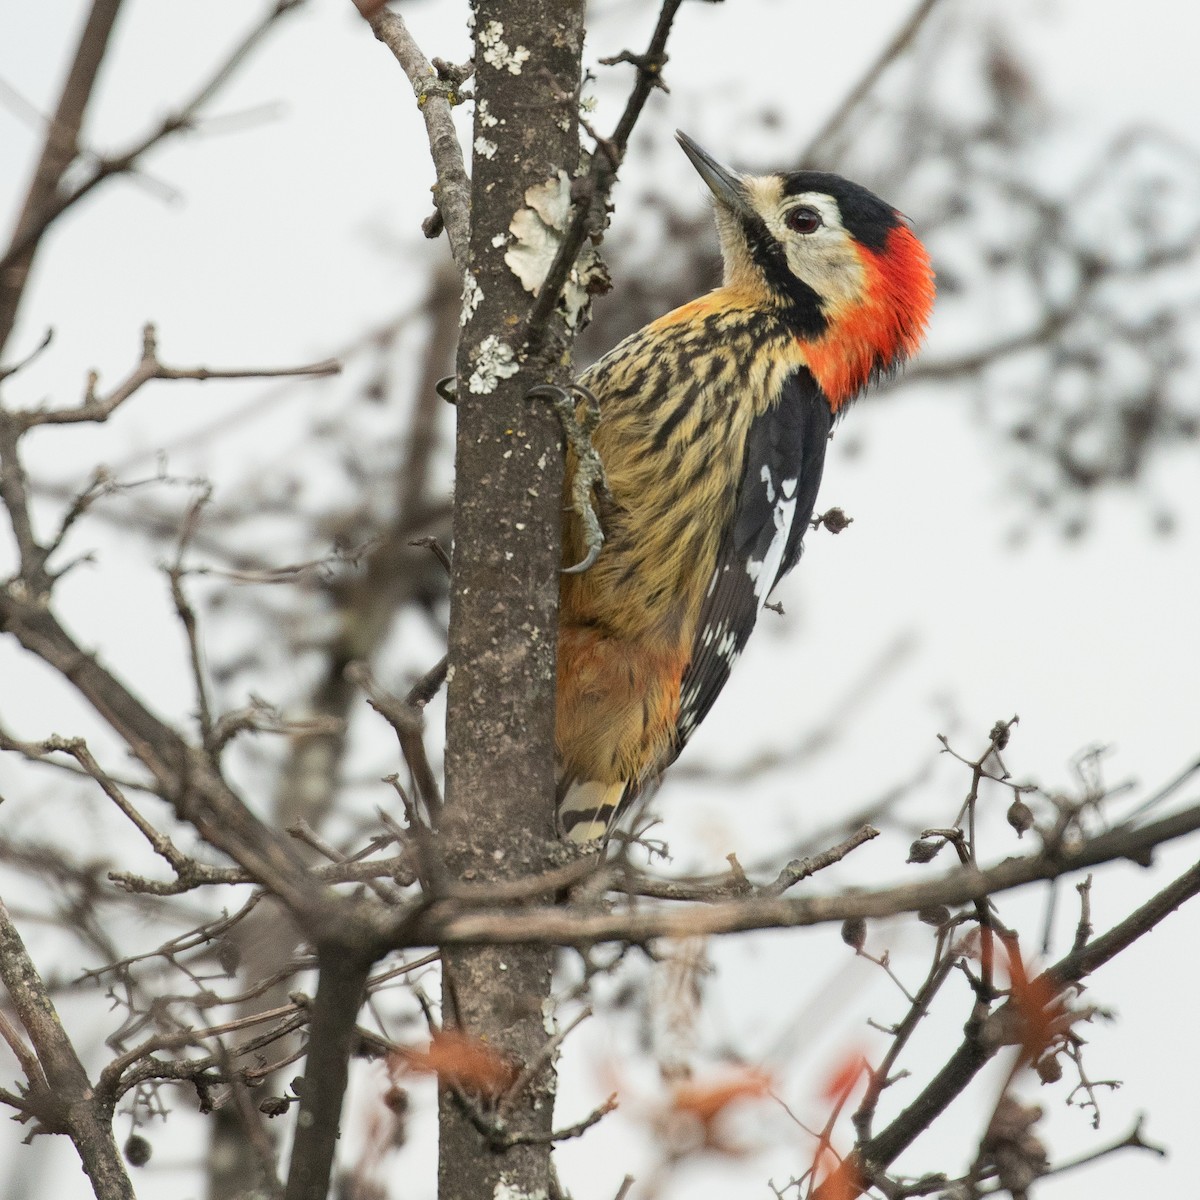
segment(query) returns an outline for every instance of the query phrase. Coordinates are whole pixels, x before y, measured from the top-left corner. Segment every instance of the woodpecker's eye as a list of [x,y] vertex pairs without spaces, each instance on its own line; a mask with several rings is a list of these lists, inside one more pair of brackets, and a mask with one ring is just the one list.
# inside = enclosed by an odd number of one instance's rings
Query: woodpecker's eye
[[821,214],[811,207],[799,206],[790,210],[785,216],[784,221],[788,228],[799,234],[811,234],[821,227],[822,221]]

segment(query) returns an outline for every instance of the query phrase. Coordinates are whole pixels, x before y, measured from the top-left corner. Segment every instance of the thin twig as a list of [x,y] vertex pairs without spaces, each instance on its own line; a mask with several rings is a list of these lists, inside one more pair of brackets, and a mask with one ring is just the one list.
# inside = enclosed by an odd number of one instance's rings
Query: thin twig
[[912,1035],[927,1012],[934,998],[951,974],[957,955],[945,953],[947,937],[945,933],[939,933],[930,970],[904,1018],[894,1030],[892,1043],[879,1066],[871,1071],[865,1093],[852,1119],[860,1141],[866,1141],[871,1135],[874,1117],[882,1092],[894,1082],[893,1071],[896,1063]]
[[414,540],[409,544],[427,548],[437,559],[449,576],[452,570],[452,559],[436,537],[426,536]]
[[[436,825],[442,802],[440,789],[426,753],[423,736],[424,728],[423,705],[401,700],[378,684],[366,663],[356,662],[348,665],[345,670],[346,676],[366,693],[369,704],[392,725],[431,825]],[[413,688],[419,697],[430,685],[422,680]],[[444,678],[444,668],[440,674]]]
[[499,1100],[497,1106],[498,1114],[503,1115],[534,1080],[565,1040],[579,1025],[592,1016],[592,1008],[586,1007],[571,1021],[547,1040],[532,1059],[527,1063],[518,1077]]
[[83,739],[70,739],[51,737],[42,742],[38,748],[44,754],[60,752],[71,756],[85,773],[96,782],[104,793],[145,838],[156,854],[163,858],[177,875],[184,875],[195,863],[175,847],[171,839],[159,831],[133,807],[113,780],[106,774],[92,755]]
[[202,742],[217,766],[220,747],[214,741],[214,722],[207,678],[199,636],[197,615],[185,593],[182,583],[184,556],[199,524],[203,511],[211,496],[211,486],[206,485],[194,496],[186,514],[179,534],[174,562],[166,569],[173,603],[186,637],[192,681],[195,692],[198,719]]
[[589,173],[572,188],[576,198],[570,223],[541,284],[524,326],[524,338],[527,348],[537,344],[545,330],[548,319],[559,302],[561,291],[587,238],[598,240],[607,223],[606,209],[610,193],[626,151],[629,139],[648,98],[655,88],[665,89],[661,71],[667,60],[666,46],[675,16],[683,0],[663,0],[654,31],[644,55],[634,55],[627,52],[613,60],[631,62],[638,68],[635,83],[613,135],[592,155]]
[[108,178],[132,172],[149,150],[175,134],[192,128],[199,111],[228,80],[280,17],[299,6],[304,0],[276,0],[260,20],[214,71],[208,79],[179,109],[165,117],[146,134],[119,153],[96,160],[89,175],[74,187],[56,192],[52,187],[49,196],[29,218],[18,232],[0,263],[0,278],[35,247],[51,224]]
[[49,1089],[49,1085],[36,1054],[31,1050],[20,1033],[9,1020],[4,1011],[0,1008],[0,1036],[9,1045],[32,1089]]
[[[195,1030],[189,1029],[168,1033],[157,1034],[113,1059],[102,1071],[97,1083],[98,1090],[110,1092],[114,1097],[128,1090],[123,1083],[124,1073],[140,1061],[158,1053],[202,1045],[205,1040],[243,1031],[268,1022],[286,1020],[305,1010],[299,1005],[293,1002],[273,1009],[259,1011],[224,1023]],[[239,1054],[247,1053],[244,1046],[235,1051]],[[297,1026],[289,1025],[288,1033]],[[262,1043],[256,1043],[255,1049],[259,1049]]]
[[964,867],[924,882],[829,896],[756,898],[706,905],[629,909],[606,913],[574,913],[558,908],[535,907],[467,912],[431,909],[414,923],[406,919],[395,928],[404,945],[413,937],[426,939],[421,944],[476,941],[489,944],[530,943],[584,946],[612,940],[642,944],[660,937],[684,937],[758,929],[799,927],[857,918],[882,918],[938,905],[959,905],[1040,880],[1046,880],[1111,861],[1144,859],[1155,847],[1200,829],[1200,803],[1179,813],[1136,830],[1113,830],[1056,852],[1009,859],[985,869]]
[[851,115],[871,92],[890,65],[906,51],[937,4],[939,0],[921,0],[908,19],[880,52],[877,58],[859,79],[855,86],[811,140],[801,156],[804,163],[823,163],[829,156],[830,144],[841,130]]
[[42,215],[52,203],[64,174],[76,155],[81,128],[121,5],[122,0],[93,0],[53,117],[49,120],[41,152],[21,209],[5,264],[0,267],[0,351],[4,348],[12,331],[41,237],[46,227]]
[[1145,1114],[1139,1114],[1132,1130],[1122,1138],[1110,1144],[1072,1159],[1061,1162],[1052,1167],[1046,1172],[1046,1176],[1061,1174],[1090,1164],[1123,1149],[1134,1148],[1148,1151],[1159,1157],[1166,1157],[1168,1152],[1164,1147],[1145,1141],[1142,1136],[1145,1119]]
[[48,328],[41,342],[23,358],[10,365],[0,365],[0,383],[23,370],[34,362],[50,345],[53,339],[54,333],[53,328]]
[[760,888],[756,894],[766,897],[780,896],[796,884],[840,861],[863,844],[879,836],[879,830],[870,825],[865,825],[838,844],[818,854],[787,863],[773,882]]
[[411,35],[402,17],[382,5],[356,0],[356,4],[379,40],[391,50],[409,80],[425,122],[431,154],[436,172],[435,202],[446,230],[455,264],[465,277],[469,267],[470,185],[452,117],[452,99],[457,97],[460,86],[442,80]]
[[[987,1029],[970,1029],[968,1035],[924,1089],[888,1127],[855,1149],[850,1161],[856,1170],[866,1163],[876,1175],[886,1169],[938,1115],[950,1105],[977,1074],[1007,1042],[1003,1035],[990,1038]],[[1155,927],[1187,900],[1200,893],[1200,864],[1194,865],[1118,924],[1080,950],[1073,950],[1030,983],[1030,994],[1052,996],[1089,975]],[[986,1020],[1000,1030],[1011,1020],[1016,1001],[1010,999]],[[816,1192],[816,1200],[829,1200],[860,1194],[822,1185]]]
[[634,895],[663,900],[712,902],[742,897],[767,898],[779,897],[796,884],[840,861],[857,848],[878,836],[880,832],[871,826],[865,825],[838,844],[815,855],[789,862],[772,881],[756,886],[747,879],[744,871],[737,867],[723,874],[706,878],[672,880],[637,874],[618,877],[609,884],[612,889]]
[[1076,889],[1080,897],[1080,914],[1072,949],[1076,951],[1082,950],[1086,946],[1094,931],[1091,919],[1091,892],[1093,877],[1089,872],[1084,881],[1076,885]]
[[[303,820],[288,827],[289,833],[327,858],[333,863],[340,864],[347,862],[346,856],[313,829]],[[367,887],[387,904],[394,904],[400,899],[394,889],[390,888],[377,877],[372,876],[363,880]]]
[[97,1097],[85,1069],[62,1024],[52,1000],[13,923],[6,906],[0,900],[0,973],[15,1011],[32,1044],[50,1091],[34,1106],[41,1124],[50,1131],[69,1134],[98,1200],[134,1200],[134,1194],[110,1128],[112,1113]]
[[40,408],[13,412],[10,417],[20,431],[42,425],[90,422],[103,423],[126,401],[148,382],[155,380],[187,380],[200,381],[290,377],[325,377],[338,374],[342,368],[339,362],[330,360],[290,367],[270,368],[245,368],[171,367],[161,362],[158,356],[157,331],[151,322],[142,327],[142,357],[132,373],[105,396],[97,393],[98,376],[93,372],[89,377],[83,401],[78,406],[62,409]]

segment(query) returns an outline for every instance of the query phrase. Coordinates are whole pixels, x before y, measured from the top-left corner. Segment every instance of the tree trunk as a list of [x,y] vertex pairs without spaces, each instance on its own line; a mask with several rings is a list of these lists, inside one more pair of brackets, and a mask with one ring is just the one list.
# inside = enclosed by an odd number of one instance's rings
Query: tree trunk
[[[504,261],[507,232],[528,188],[574,170],[579,158],[577,103],[583,31],[583,0],[481,0],[475,5],[476,72],[470,296],[483,292],[466,326],[459,350],[456,465],[444,843],[450,872],[479,880],[511,878],[545,869],[555,858],[553,744],[562,470],[561,432],[550,408],[524,397],[532,385],[569,377],[569,346],[560,322],[529,362],[513,362],[532,298]],[[546,1043],[553,953],[542,948],[463,948],[444,951],[443,1019],[511,1057],[522,1068],[535,1059]],[[444,1092],[440,1112],[440,1200],[493,1200],[496,1196],[546,1197],[550,1188],[550,1132],[554,1090],[553,1061],[505,1110],[505,1128],[544,1139],[498,1151],[465,1114],[460,1098]]]

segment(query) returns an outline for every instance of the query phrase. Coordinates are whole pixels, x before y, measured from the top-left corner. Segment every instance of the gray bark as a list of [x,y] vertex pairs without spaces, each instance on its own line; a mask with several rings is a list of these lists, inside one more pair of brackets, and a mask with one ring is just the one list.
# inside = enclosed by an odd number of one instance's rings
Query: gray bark
[[[569,346],[557,319],[535,354],[489,392],[471,384],[487,339],[493,336],[517,352],[532,298],[504,261],[504,246],[493,244],[523,204],[526,190],[576,166],[579,154],[576,102],[583,35],[583,0],[482,0],[476,6],[476,136],[496,148],[473,157],[471,273],[483,294],[460,343],[450,654],[445,847],[451,872],[480,879],[508,879],[545,869],[561,853],[555,839],[553,750],[562,460],[561,434],[551,410],[524,398],[531,385],[569,377]],[[543,1006],[549,997],[553,952],[535,947],[453,947],[444,951],[443,1019],[513,1058],[522,1069],[535,1059],[548,1038]],[[551,1188],[549,1140],[496,1149],[465,1114],[461,1099],[445,1091],[440,1110],[439,1196],[444,1200],[491,1200],[503,1185],[518,1196],[545,1197]],[[551,1128],[554,1082],[550,1055],[544,1069],[505,1112],[506,1129],[546,1140]]]

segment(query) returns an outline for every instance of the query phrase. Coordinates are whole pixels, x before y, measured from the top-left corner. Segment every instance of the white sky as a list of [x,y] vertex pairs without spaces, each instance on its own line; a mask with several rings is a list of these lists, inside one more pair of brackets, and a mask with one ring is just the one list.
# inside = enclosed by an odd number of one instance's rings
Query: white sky
[[[853,412],[867,451],[853,460],[834,447],[821,504],[840,503],[857,521],[839,540],[820,534],[781,594],[792,620],[765,620],[721,702],[689,750],[689,760],[749,758],[815,726],[896,636],[911,637],[912,651],[848,723],[831,750],[735,799],[720,787],[667,786],[662,807],[681,862],[735,851],[752,862],[828,819],[836,806],[867,800],[932,757],[937,731],[972,749],[996,718],[1021,713],[1009,760],[1017,775],[1067,787],[1070,755],[1093,742],[1112,743],[1109,778],[1134,777],[1151,789],[1196,756],[1200,500],[1194,453],[1159,462],[1151,482],[1179,518],[1174,538],[1153,537],[1147,505],[1116,492],[1104,499],[1092,535],[1070,545],[1043,528],[1016,554],[1004,542],[1016,511],[1003,458],[951,392]],[[276,120],[167,147],[149,161],[150,174],[179,193],[175,203],[130,182],[113,183],[58,228],[46,248],[10,356],[29,348],[53,324],[56,344],[12,389],[15,400],[71,402],[94,366],[111,382],[134,364],[142,321],[157,321],[164,358],[177,364],[266,365],[318,359],[414,297],[436,252],[413,237],[432,179],[407,83],[342,2],[317,0],[283,27],[214,107],[219,114],[278,104]],[[656,95],[643,120],[663,132],[684,125],[718,155],[757,155],[728,116],[754,95],[779,104],[802,139],[908,8],[880,0],[822,6],[774,0],[685,5],[672,47],[671,96]],[[1119,1011],[1120,1023],[1094,1029],[1089,1064],[1095,1076],[1126,1081],[1106,1104],[1102,1139],[1125,1132],[1135,1111],[1150,1111],[1149,1135],[1172,1148],[1166,1164],[1131,1155],[1045,1186],[1043,1195],[1069,1200],[1151,1188],[1158,1194],[1191,1194],[1200,1166],[1190,1085],[1199,1067],[1189,964],[1200,924],[1193,908],[1095,978],[1088,999]],[[1131,123],[1156,122],[1195,144],[1200,10],[1173,0],[1022,2],[1010,20],[1054,103],[1071,116],[1078,148]],[[722,945],[707,1018],[716,1036],[745,1036],[746,1053],[764,1053],[815,984],[804,1071],[789,1070],[790,1098],[805,1109],[828,1062],[863,1033],[863,1010],[880,1017],[897,1007],[874,973],[850,964],[833,930],[794,938],[762,934]],[[120,147],[187,91],[262,5],[219,0],[129,1],[87,137],[101,150]],[[105,562],[137,573],[70,592],[72,622],[122,663],[157,704],[186,709],[171,622],[154,572],[114,546]],[[60,475],[72,467],[174,442],[258,389],[178,386],[149,391],[105,429],[46,435],[40,465]],[[50,109],[84,4],[55,0],[0,14],[0,78],[41,110]],[[766,1196],[765,1176],[786,1179],[804,1142],[771,1118],[763,1157],[703,1167],[672,1182],[668,1195]],[[563,1173],[578,1200],[606,1200],[637,1162],[635,1122],[616,1119],[562,1153]],[[58,695],[0,646],[0,713],[30,737],[69,731]],[[34,133],[0,104],[0,213],[11,213],[27,182]],[[462,4],[419,0],[404,9],[429,54],[465,58]],[[165,1135],[154,1166],[134,1179],[143,1198],[195,1195],[195,1147],[170,1146]],[[610,1034],[598,1020],[575,1054],[584,1065],[564,1084],[564,1120],[574,1120],[607,1082],[595,1068]],[[1114,869],[1096,883],[1096,928],[1121,916],[1154,882],[1132,868]],[[594,56],[644,41],[648,7],[631,1],[614,7],[589,49]],[[1094,1145],[1080,1113],[1061,1114],[1062,1085],[1044,1096],[1055,1159]],[[68,1148],[41,1151],[37,1196],[84,1196]],[[929,1163],[944,1161],[943,1147],[967,1145],[985,1110],[983,1097],[958,1107],[954,1132],[933,1135]],[[865,851],[845,882],[899,873],[895,848]],[[925,811],[947,813],[962,777],[940,763]],[[896,957],[912,979],[926,943],[910,930],[899,936]],[[631,171],[660,170],[699,193],[681,159],[631,163]],[[265,447],[262,439],[210,467],[231,478]],[[285,408],[264,423],[272,446],[293,436]],[[1196,854],[1187,846],[1163,853],[1161,883]],[[407,1173],[429,1157],[418,1148],[398,1166]],[[431,1196],[429,1179],[396,1195]],[[637,1065],[621,1063],[622,1078],[641,1079]],[[998,833],[994,853],[1017,852]],[[1020,899],[1001,906],[1013,921]]]

